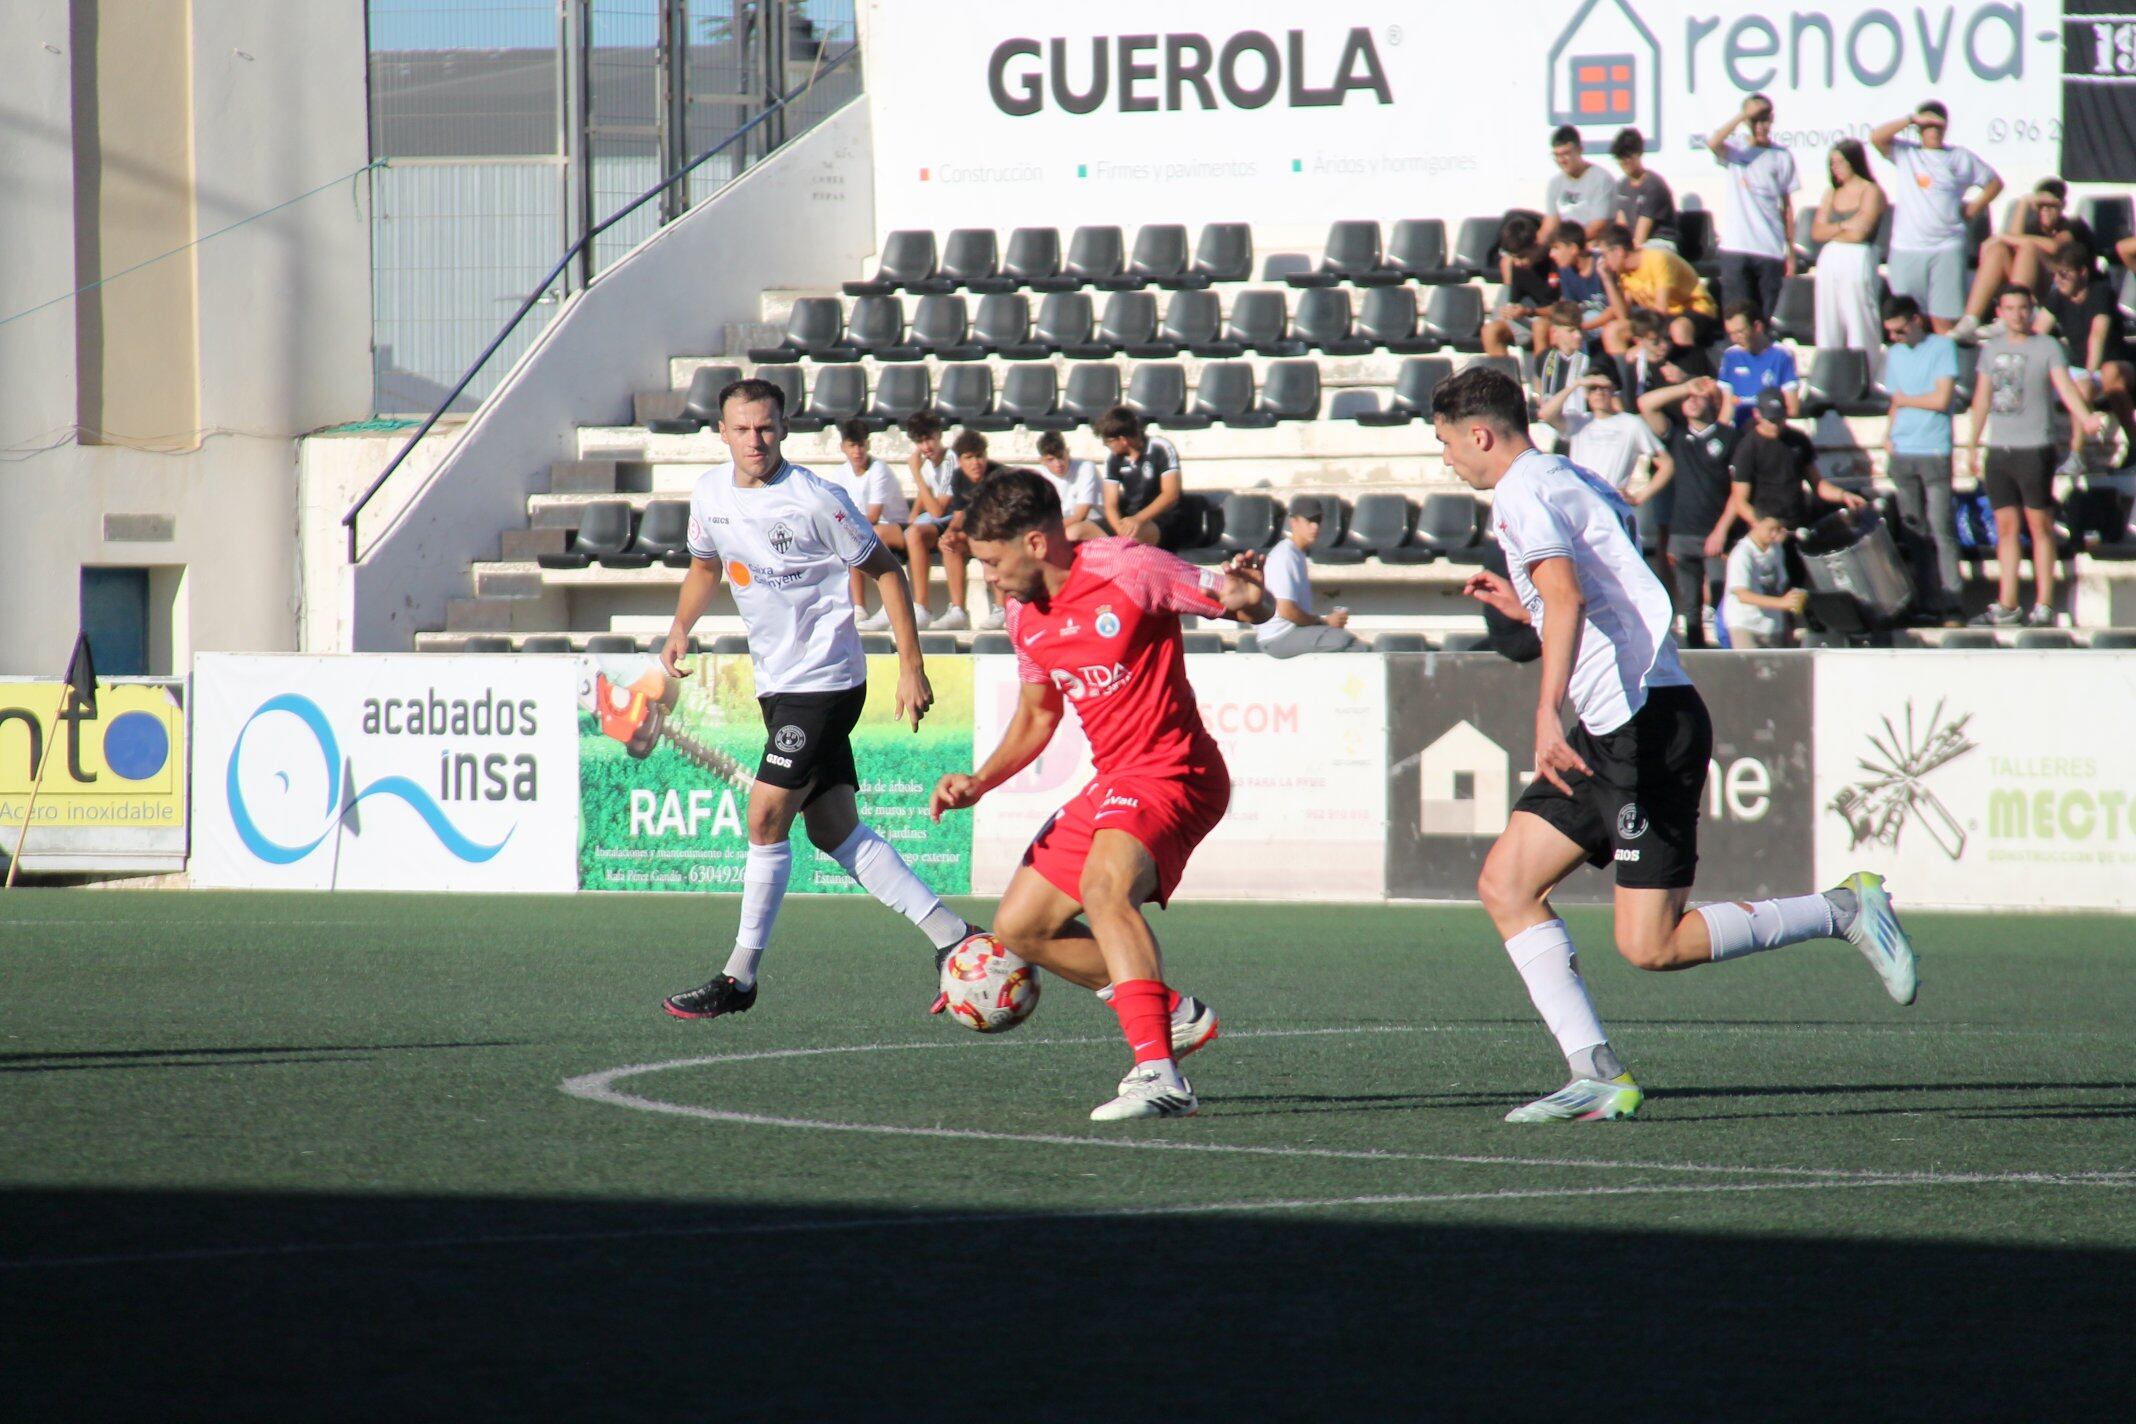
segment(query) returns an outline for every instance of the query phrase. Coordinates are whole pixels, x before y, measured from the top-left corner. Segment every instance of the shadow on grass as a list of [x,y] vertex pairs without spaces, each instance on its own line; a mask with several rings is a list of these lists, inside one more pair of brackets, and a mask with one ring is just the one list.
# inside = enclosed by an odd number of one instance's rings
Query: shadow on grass
[[0,1194],[0,1304],[13,1320],[9,1412],[22,1419],[395,1419],[399,1418],[963,1420],[1497,1418],[1674,1419],[2043,1417],[2125,1404],[2136,1379],[2123,1345],[2136,1252],[1393,1221],[1367,1212],[921,1221],[882,1210],[531,1199],[19,1190]]
[[515,1040],[343,1045],[264,1045],[188,1048],[0,1053],[0,1073],[29,1073],[178,1067],[249,1066],[254,1064],[365,1061],[380,1053],[507,1047],[516,1046]]

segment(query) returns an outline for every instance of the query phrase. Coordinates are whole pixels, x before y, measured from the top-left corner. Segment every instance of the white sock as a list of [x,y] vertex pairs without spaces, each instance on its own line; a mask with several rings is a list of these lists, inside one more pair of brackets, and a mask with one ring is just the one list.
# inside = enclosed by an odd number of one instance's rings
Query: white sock
[[937,950],[953,947],[968,935],[971,929],[961,916],[944,906],[939,898],[921,881],[895,849],[866,825],[861,825],[830,854],[876,900],[906,917],[923,932]]
[[1801,942],[1834,936],[1835,932],[1833,905],[1822,893],[1751,903],[1721,902],[1700,906],[1695,911],[1706,921],[1713,962],[1717,962]]
[[1575,951],[1563,920],[1553,919],[1523,931],[1504,944],[1525,983],[1532,1001],[1569,1061],[1583,1051],[1609,1042],[1576,965]]
[[792,856],[790,844],[783,842],[771,845],[749,844],[745,861],[741,913],[736,942],[724,971],[744,989],[754,986],[756,973],[788,886]]

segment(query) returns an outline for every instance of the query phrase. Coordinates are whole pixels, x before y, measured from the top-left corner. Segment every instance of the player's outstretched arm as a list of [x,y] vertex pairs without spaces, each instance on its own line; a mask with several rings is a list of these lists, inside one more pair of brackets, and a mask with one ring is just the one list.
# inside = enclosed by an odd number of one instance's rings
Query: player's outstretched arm
[[1024,682],[1018,707],[997,748],[973,774],[955,773],[943,775],[932,794],[930,809],[932,819],[939,821],[945,812],[969,808],[995,787],[1009,780],[1034,760],[1050,742],[1065,710],[1061,693],[1049,683]]
[[879,541],[858,567],[875,578],[882,607],[886,612],[901,662],[896,708],[899,719],[908,719],[915,733],[934,699],[918,643],[918,632],[906,576],[898,557]]
[[1275,613],[1275,603],[1266,590],[1262,554],[1247,552],[1236,555],[1223,566],[1222,577],[1217,593],[1227,615],[1242,623],[1257,625],[1267,622]]
[[677,612],[660,653],[661,665],[670,676],[682,676],[686,672],[680,661],[687,653],[691,631],[710,605],[720,579],[720,565],[715,561],[693,556],[692,563],[679,592]]

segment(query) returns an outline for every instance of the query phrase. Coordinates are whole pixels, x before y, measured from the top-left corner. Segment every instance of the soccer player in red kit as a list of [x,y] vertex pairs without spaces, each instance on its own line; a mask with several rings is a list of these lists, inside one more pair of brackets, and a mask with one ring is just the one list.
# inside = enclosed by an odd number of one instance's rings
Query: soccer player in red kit
[[1158,944],[1140,909],[1149,900],[1166,904],[1194,848],[1220,820],[1228,804],[1231,780],[1217,744],[1202,723],[1185,671],[1179,616],[1183,612],[1261,624],[1274,613],[1254,556],[1242,556],[1220,570],[1203,568],[1127,537],[1069,543],[1053,485],[1028,470],[990,477],[973,495],[966,511],[966,534],[989,583],[1006,599],[1007,625],[1023,686],[1021,700],[999,746],[973,774],[946,774],[933,792],[932,814],[969,807],[1031,763],[1050,742],[1067,702],[1073,702],[1092,750],[1096,777],[1040,829],[999,905],[993,931],[1026,959],[1109,997],[1135,1058],[1115,1097],[1091,1112],[1096,1121],[1192,1115],[1199,1106],[1175,1059],[1214,1037],[1214,1016],[1165,986]]

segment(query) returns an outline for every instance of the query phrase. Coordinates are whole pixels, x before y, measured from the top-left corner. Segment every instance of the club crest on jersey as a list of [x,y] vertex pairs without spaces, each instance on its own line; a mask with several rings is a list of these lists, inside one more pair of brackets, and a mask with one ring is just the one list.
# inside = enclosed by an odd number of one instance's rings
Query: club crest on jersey
[[1634,840],[1644,836],[1649,824],[1635,801],[1622,807],[1616,818],[1616,827],[1619,838],[1626,840]]
[[1094,622],[1095,630],[1100,637],[1111,638],[1118,636],[1121,630],[1121,620],[1109,605],[1099,605]]
[[774,524],[768,532],[767,538],[774,550],[782,557],[791,556],[794,548],[796,537],[792,529],[782,520]]

